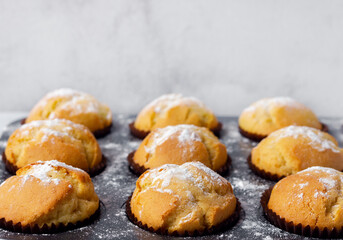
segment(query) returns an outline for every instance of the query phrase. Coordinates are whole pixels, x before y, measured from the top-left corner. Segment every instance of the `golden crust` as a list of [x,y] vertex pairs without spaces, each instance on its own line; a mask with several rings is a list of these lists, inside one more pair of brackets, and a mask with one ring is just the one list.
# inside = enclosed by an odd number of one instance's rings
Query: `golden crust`
[[221,143],[213,133],[206,128],[192,125],[178,125],[174,126],[170,126],[153,130],[143,141],[135,153],[133,159],[135,163],[147,169],[152,169],[165,164],[175,164],[180,165],[186,162],[198,161],[215,171],[217,171],[225,165],[227,161],[227,153],[225,145]]
[[312,166],[317,166],[330,167],[342,171],[343,169],[343,153],[334,137],[329,134],[313,128],[297,126],[291,126],[275,131],[257,145],[251,152],[251,161],[258,168],[270,173],[278,175],[279,177],[291,175]]
[[287,222],[293,221],[295,226],[300,223],[304,226],[309,225],[313,228],[318,226],[321,231],[326,227],[330,230],[334,227],[340,229],[343,225],[343,174],[340,172],[330,168],[316,167],[312,167],[293,175],[287,177],[278,182],[273,189],[268,204],[268,208],[272,210],[282,218],[285,218]]
[[168,94],[160,97],[156,99],[145,107],[138,115],[134,123],[134,127],[139,130],[148,132],[157,128],[162,128],[171,125],[186,124],[190,124],[210,129],[214,129],[217,127],[218,123],[217,119],[214,114],[210,110],[205,107],[205,105],[198,100],[194,98],[190,97],[184,97],[179,94]]
[[268,98],[262,99],[254,103],[247,108],[243,110],[239,118],[239,125],[241,129],[248,133],[257,135],[266,136],[275,131],[284,127],[292,125],[305,126],[321,129],[322,126],[315,114],[308,108],[304,105],[290,98],[282,97],[278,97],[276,98]]
[[38,120],[55,119],[59,118],[62,119],[66,119],[86,126],[93,132],[109,127],[112,123],[112,115],[108,106],[101,103],[92,96],[88,94],[70,89],[59,89],[49,93],[34,106],[26,120],[26,123]]
[[41,160],[43,161],[55,159],[81,169],[88,171],[99,164],[102,160],[102,154],[99,146],[95,138],[88,128],[82,125],[74,123],[70,121],[61,119],[57,119],[51,120],[36,121],[23,125],[12,134],[9,139],[5,150],[5,154],[8,161],[19,168],[31,163]]
[[36,225],[42,227],[45,223],[49,226],[62,224],[75,223],[86,219],[95,213],[99,206],[99,199],[94,190],[93,184],[88,174],[83,171],[64,164],[57,161],[49,161],[45,162],[38,162],[24,167],[17,171],[17,175],[9,178],[0,185],[0,218],[5,218],[6,221],[13,221],[13,225],[20,223],[24,226],[30,224],[31,226]]
[[236,206],[236,200],[231,186],[229,182],[199,162],[190,162],[182,165],[167,164],[161,167],[147,171],[136,181],[136,188],[132,196],[130,207],[133,214],[142,224],[146,224],[156,230],[163,228],[168,230],[169,234],[175,231],[183,235],[186,231],[191,232],[196,230],[201,231],[208,229],[222,222],[228,218],[234,213]]

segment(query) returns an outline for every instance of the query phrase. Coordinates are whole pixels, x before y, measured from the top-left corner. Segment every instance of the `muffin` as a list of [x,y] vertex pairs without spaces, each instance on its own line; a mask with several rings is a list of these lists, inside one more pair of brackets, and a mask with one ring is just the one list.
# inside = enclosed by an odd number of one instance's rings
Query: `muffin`
[[130,124],[131,133],[136,137],[143,138],[148,135],[149,132],[157,128],[162,128],[171,125],[186,124],[190,124],[202,127],[206,127],[218,135],[221,129],[221,123],[219,123],[215,115],[201,102],[197,99],[192,97],[184,97],[180,94],[167,94],[156,99],[147,105],[138,115],[134,123]]
[[99,199],[94,190],[93,184],[88,174],[82,170],[78,169],[54,160],[52,161],[40,161],[24,167],[17,171],[16,175],[9,178],[0,185],[0,226],[9,230],[13,231],[35,233],[42,233],[61,230],[80,225],[95,216],[99,206]]
[[330,167],[340,171],[343,171],[343,152],[338,146],[338,144],[335,138],[329,134],[313,128],[300,126],[290,126],[274,132],[260,142],[256,147],[252,149],[251,156],[251,163],[252,169],[260,175],[269,179],[276,180],[289,175],[294,174],[302,170],[312,166],[317,166]]
[[315,114],[308,108],[304,105],[288,97],[278,97],[274,98],[268,98],[262,99],[254,103],[247,108],[243,110],[239,118],[239,129],[242,135],[253,140],[259,141],[271,133],[277,130],[291,125],[306,126],[321,130],[321,129],[325,130],[326,126],[321,124]]
[[160,167],[146,171],[136,182],[136,188],[127,204],[127,215],[132,222],[145,229],[154,232],[162,234],[185,236],[186,235],[201,235],[217,231],[225,226],[226,229],[238,219],[239,205],[229,182],[216,173],[199,162],[189,162],[182,165],[167,164]]
[[57,119],[65,119],[87,126],[97,137],[102,136],[108,133],[112,125],[112,114],[108,106],[101,103],[92,96],[88,94],[71,89],[59,89],[49,93],[34,106],[25,121],[27,123],[38,120]]
[[44,161],[56,159],[67,164],[80,168],[90,173],[94,174],[101,170],[105,165],[105,160],[102,156],[100,148],[95,138],[88,128],[82,125],[74,123],[68,120],[60,119],[35,121],[23,125],[11,134],[8,140],[6,148],[3,157],[8,170],[13,173],[18,169],[29,164],[40,160]]
[[269,220],[275,225],[279,227],[295,233],[316,237],[332,237],[343,236],[342,232],[343,226],[343,198],[342,194],[343,188],[343,173],[331,168],[319,167],[312,167],[287,177],[278,182],[273,188],[270,195],[270,191],[266,191],[261,201],[263,207]]
[[128,158],[131,168],[135,173],[140,174],[146,170],[156,168],[166,164],[174,164],[181,165],[186,162],[198,161],[202,163],[213,170],[223,174],[227,172],[228,168],[228,156],[225,145],[221,143],[215,135],[206,128],[192,125],[178,125],[174,126],[170,126],[153,130],[143,141],[135,152],[130,154]]

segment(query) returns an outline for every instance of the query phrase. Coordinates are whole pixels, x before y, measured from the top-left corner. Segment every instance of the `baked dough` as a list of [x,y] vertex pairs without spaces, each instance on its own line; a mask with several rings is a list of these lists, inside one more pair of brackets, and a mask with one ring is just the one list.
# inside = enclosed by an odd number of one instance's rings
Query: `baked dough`
[[71,89],[66,89],[62,88],[49,93],[36,104],[25,121],[27,123],[38,120],[55,119],[59,118],[62,119],[66,119],[86,126],[93,132],[99,131],[109,127],[112,125],[112,115],[111,111],[107,105],[101,103],[92,96],[86,93],[85,93]]
[[8,141],[5,151],[6,160],[11,164],[19,168],[42,159],[43,161],[56,159],[67,164],[80,168],[88,172],[97,167],[102,162],[102,154],[99,146],[94,136],[87,127],[72,122],[68,120],[59,119],[50,120],[34,121],[23,125],[12,133]]
[[340,230],[343,226],[343,173],[330,168],[318,167],[312,167],[295,174],[287,177],[278,182],[273,189],[268,203],[268,207],[287,222],[293,221],[294,225],[300,224],[304,227],[308,225],[312,228],[318,227],[321,230],[327,227],[329,231],[333,228]]
[[292,125],[305,126],[312,127],[318,129],[322,129],[322,125],[319,121],[315,114],[308,108],[304,105],[298,102],[291,98],[287,97],[278,97],[274,98],[265,98],[258,101],[249,106],[248,108],[244,109],[239,118],[239,125],[240,129],[249,134],[261,136],[261,138],[265,137],[271,133],[279,129]]
[[0,185],[0,219],[4,218],[8,222],[12,221],[13,226],[20,222],[23,227],[28,225],[33,226],[37,225],[41,229],[45,223],[50,228],[53,224],[58,227],[61,223],[66,226],[70,223],[75,224],[80,221],[87,219],[95,213],[99,207],[99,199],[94,190],[93,184],[88,174],[84,171],[54,160],[54,161],[37,162],[33,164],[26,166],[17,171],[17,175],[9,178]]
[[313,128],[298,126],[290,126],[274,132],[260,142],[256,147],[252,149],[251,156],[252,164],[258,168],[267,172],[278,175],[280,177],[287,176],[312,166],[317,166],[330,167],[342,171],[343,169],[343,151],[338,146],[338,144],[335,138],[329,134]]
[[202,127],[205,127],[212,130],[216,128],[219,124],[215,115],[201,102],[197,99],[193,97],[184,97],[180,94],[167,94],[160,97],[156,99],[146,106],[138,115],[134,123],[134,127],[141,131],[149,132],[157,128],[162,128],[171,125],[186,124],[190,124]]
[[132,196],[130,205],[132,214],[143,224],[145,224],[156,231],[159,229],[166,229],[169,234],[176,232],[183,235],[186,232],[203,231],[221,223],[230,217],[235,211],[237,201],[234,195],[230,183],[219,175],[199,162],[189,162],[182,165],[167,164],[160,167],[145,172],[136,182],[136,188]]
[[206,128],[192,125],[177,125],[175,126],[170,126],[153,130],[143,141],[135,153],[133,159],[135,163],[147,169],[150,169],[158,167],[164,164],[175,164],[180,165],[186,162],[199,161],[216,172],[225,166],[227,162],[227,153],[225,145],[221,143],[215,135]]

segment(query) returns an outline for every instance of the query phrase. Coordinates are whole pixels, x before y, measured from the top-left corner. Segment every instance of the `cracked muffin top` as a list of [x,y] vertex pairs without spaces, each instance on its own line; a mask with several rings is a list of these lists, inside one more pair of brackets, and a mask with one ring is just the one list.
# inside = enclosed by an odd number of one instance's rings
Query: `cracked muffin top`
[[221,143],[215,135],[206,128],[192,125],[177,125],[175,126],[170,126],[153,130],[143,141],[133,156],[133,161],[140,166],[142,166],[147,169],[150,169],[158,167],[164,164],[176,164],[180,165],[186,162],[198,161],[215,171],[221,169],[227,162],[227,151],[225,145]]
[[60,119],[35,121],[25,124],[13,132],[9,138],[5,151],[6,161],[17,168],[25,167],[23,166],[40,160],[45,161],[55,159],[65,163],[82,169],[88,172],[98,166],[102,160],[102,154],[99,146],[93,134],[83,125],[72,122],[68,120]]
[[304,227],[308,225],[312,228],[317,227],[321,230],[327,227],[330,231],[333,227],[340,229],[343,225],[343,173],[330,168],[320,167],[312,167],[295,174],[287,177],[278,182],[273,189],[268,204],[268,208],[272,210],[287,222],[293,221],[294,225],[301,223]]
[[182,165],[167,164],[155,169],[147,171],[136,181],[136,188],[132,196],[130,205],[132,214],[142,223],[152,228],[156,231],[162,228],[167,230],[169,234],[175,232],[182,234],[186,232],[203,231],[219,224],[227,219],[234,213],[237,202],[230,183],[225,179],[201,163],[197,162],[190,162]]
[[89,128],[91,132],[102,130],[112,125],[112,114],[108,106],[99,102],[99,101],[89,94],[71,89],[66,89],[62,88],[49,93],[38,102],[31,111],[25,121],[27,123],[37,120],[56,119],[65,119],[84,125]]
[[280,177],[287,176],[312,166],[317,166],[330,167],[340,171],[343,170],[343,151],[339,147],[335,138],[329,134],[313,128],[301,126],[288,126],[290,127],[283,128],[272,133],[260,142],[257,146],[252,149],[251,156],[251,160],[254,165],[260,169]]
[[159,128],[165,127],[170,125],[187,124],[191,124],[202,127],[205,127],[209,129],[214,129],[218,126],[218,122],[216,116],[201,102],[197,99],[193,97],[184,97],[180,94],[166,94],[168,95],[163,95],[150,103],[144,108],[141,111],[138,115],[134,123],[135,128],[141,131],[149,132],[154,129]]
[[94,214],[99,207],[99,199],[94,190],[93,184],[88,174],[82,170],[54,160],[44,162],[40,161],[26,166],[17,171],[16,175],[9,178],[0,185],[0,219],[3,218],[8,222],[12,221],[13,225],[20,223],[23,227],[29,225],[33,228],[35,225],[41,228],[46,224],[49,228],[53,224],[56,226],[62,224],[66,226],[70,223],[75,224],[88,218]]
[[244,131],[250,134],[258,135],[264,137],[277,130],[291,125],[305,126],[312,127],[318,129],[322,129],[322,125],[319,121],[315,114],[307,107],[291,98],[287,97],[277,97],[273,98],[268,98],[262,99],[254,103],[247,108],[243,110],[239,118],[239,127]]

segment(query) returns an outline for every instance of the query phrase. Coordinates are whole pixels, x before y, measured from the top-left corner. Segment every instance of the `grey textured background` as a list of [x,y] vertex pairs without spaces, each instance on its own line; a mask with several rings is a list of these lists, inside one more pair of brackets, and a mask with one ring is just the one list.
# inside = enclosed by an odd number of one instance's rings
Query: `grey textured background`
[[320,116],[343,116],[341,94],[343,87],[343,1],[295,0],[286,1],[274,0],[249,1],[213,0],[102,0],[58,0],[0,0],[0,111],[28,111],[46,92],[61,87],[70,87],[89,92],[110,106],[114,113],[136,113],[149,101],[164,93],[177,92],[198,97],[219,115],[238,115],[242,109],[257,99],[268,96],[289,95],[308,105]]

